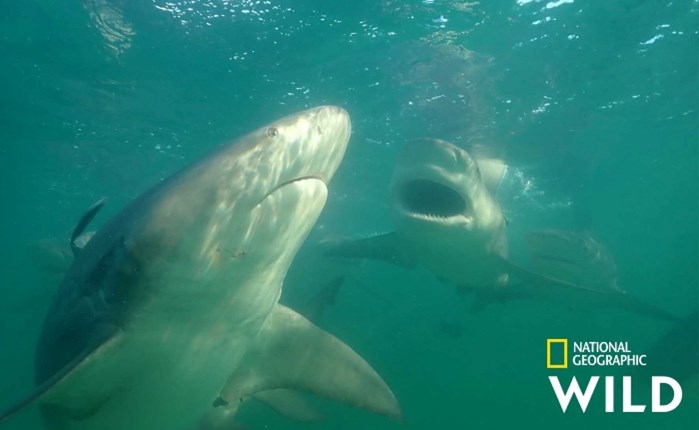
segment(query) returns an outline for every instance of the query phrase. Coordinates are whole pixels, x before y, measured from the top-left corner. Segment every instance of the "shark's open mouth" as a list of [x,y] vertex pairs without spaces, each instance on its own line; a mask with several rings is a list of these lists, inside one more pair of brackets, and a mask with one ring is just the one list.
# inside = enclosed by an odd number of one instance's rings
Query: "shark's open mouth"
[[467,202],[461,195],[452,189],[435,181],[420,179],[406,182],[398,189],[398,196],[405,210],[417,214],[446,218],[462,214],[467,210]]

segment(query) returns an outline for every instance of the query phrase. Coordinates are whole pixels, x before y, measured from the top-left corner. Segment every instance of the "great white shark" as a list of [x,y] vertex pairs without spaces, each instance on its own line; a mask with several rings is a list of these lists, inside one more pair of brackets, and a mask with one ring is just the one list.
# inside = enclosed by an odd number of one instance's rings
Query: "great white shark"
[[[558,235],[551,231],[529,235],[530,251],[538,267],[546,267],[552,271],[539,271],[513,263],[508,258],[506,221],[495,194],[507,166],[499,159],[475,159],[466,151],[446,141],[437,139],[417,139],[406,144],[396,162],[390,187],[390,206],[396,231],[361,239],[326,240],[322,244],[330,256],[369,258],[383,260],[405,267],[425,266],[440,278],[458,286],[460,290],[477,294],[476,305],[515,298],[550,299],[569,305],[586,304],[616,307],[653,317],[675,320],[674,316],[663,310],[637,299],[618,288],[602,288],[572,275],[575,264],[593,258],[590,250],[581,246],[586,242],[572,240],[571,236]],[[576,254],[578,261],[570,262],[567,272],[551,262],[546,245],[556,245],[562,259],[568,254]],[[608,266],[588,263],[585,268],[600,268]],[[586,280],[603,277],[591,275]]]
[[278,304],[286,271],[326,203],[328,183],[342,160],[352,130],[348,113],[339,107],[325,106],[290,115],[261,128],[216,151],[146,191],[100,228],[76,255],[47,314],[35,353],[35,392],[0,415],[1,422],[32,404],[37,404],[48,430],[185,429],[206,428],[209,415],[234,414],[241,399],[258,392],[282,388],[305,390],[397,418],[401,413],[395,397],[377,373],[352,349],[290,309]]

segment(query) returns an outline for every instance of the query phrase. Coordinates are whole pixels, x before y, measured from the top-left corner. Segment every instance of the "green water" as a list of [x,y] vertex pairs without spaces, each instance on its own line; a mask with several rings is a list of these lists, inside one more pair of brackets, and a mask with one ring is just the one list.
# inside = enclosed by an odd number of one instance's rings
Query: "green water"
[[[407,139],[432,135],[507,161],[511,176],[500,200],[510,223],[510,244],[516,251],[525,232],[533,228],[552,227],[591,232],[616,259],[619,286],[681,316],[690,313],[699,303],[699,44],[699,4],[695,1],[391,1],[164,1],[88,0],[80,1],[3,1],[0,17],[0,176],[2,192],[0,270],[0,405],[10,404],[31,389],[33,351],[40,325],[55,289],[38,272],[28,245],[47,238],[67,238],[80,213],[102,195],[110,200],[97,222],[107,219],[145,189],[220,144],[285,114],[321,104],[339,104],[353,116],[353,134],[348,153],[331,187],[330,200],[307,244],[326,237],[363,235],[392,229],[386,190],[395,158]],[[676,357],[694,367],[694,380],[683,381],[684,399],[675,411],[664,414],[604,414],[603,390],[599,387],[585,415],[574,401],[566,414],[562,413],[546,377],[622,375],[624,370],[553,371],[545,368],[546,338],[628,341],[635,353],[649,349],[672,326],[664,322],[610,310],[576,310],[550,303],[505,303],[471,314],[470,300],[423,268],[409,271],[376,261],[352,269],[352,279],[319,324],[359,351],[385,379],[401,403],[407,422],[399,423],[325,400],[311,399],[326,418],[322,423],[300,424],[278,416],[259,404],[242,410],[240,419],[251,428],[408,429],[469,428],[695,428],[699,423],[698,358]],[[300,258],[289,275],[284,301],[300,304],[319,287],[330,269]],[[39,428],[34,411],[5,427]],[[464,329],[458,337],[442,333],[442,320]],[[650,403],[641,390],[636,402]]]

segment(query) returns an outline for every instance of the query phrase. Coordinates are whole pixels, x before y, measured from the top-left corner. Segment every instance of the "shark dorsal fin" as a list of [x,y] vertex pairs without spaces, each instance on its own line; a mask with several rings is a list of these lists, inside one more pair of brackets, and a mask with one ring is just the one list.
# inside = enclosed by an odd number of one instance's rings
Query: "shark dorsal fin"
[[492,195],[496,195],[501,180],[507,170],[507,166],[501,159],[479,159],[477,161],[481,174],[482,181],[488,190]]
[[81,247],[76,243],[76,239],[83,233],[85,229],[103,206],[104,206],[105,202],[105,198],[101,198],[89,208],[82,216],[79,220],[74,229],[71,235],[70,242],[72,252],[74,256],[81,250]]

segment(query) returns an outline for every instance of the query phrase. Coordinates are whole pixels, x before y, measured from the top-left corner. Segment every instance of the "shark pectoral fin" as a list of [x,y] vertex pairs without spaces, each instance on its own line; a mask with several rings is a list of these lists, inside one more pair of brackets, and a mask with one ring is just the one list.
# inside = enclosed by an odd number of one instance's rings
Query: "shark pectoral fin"
[[321,242],[320,245],[325,248],[325,254],[329,256],[352,258],[365,258],[385,261],[406,268],[414,268],[417,264],[417,260],[408,247],[404,246],[404,242],[396,232],[383,234],[355,240],[330,240]]
[[[534,296],[539,295],[544,295],[547,293],[554,295],[559,292],[573,290],[600,296],[602,296],[608,293],[590,288],[585,286],[579,285],[539,273],[513,263],[503,257],[498,257],[502,272],[510,274],[524,282],[517,286],[517,291],[530,293]],[[512,287],[502,286],[510,291],[515,290]]]
[[312,422],[319,421],[323,418],[320,412],[307,402],[300,394],[288,389],[275,389],[259,392],[253,395],[253,398],[266,404],[279,414],[297,421],[306,422]]
[[[70,378],[73,373],[80,369],[81,365],[94,356],[100,353],[103,348],[118,339],[114,332],[107,332],[100,333],[101,339],[96,336],[93,343],[100,346],[95,346],[91,345],[85,348],[61,369],[56,373],[34,389],[31,394],[12,406],[4,410],[0,411],[0,423],[1,423],[19,414],[35,403],[40,403],[53,395],[54,390],[60,386],[62,382]],[[105,399],[91,399],[92,403],[83,407],[80,411],[71,411],[71,416],[76,417],[89,416],[104,403]],[[50,410],[55,408],[49,407]]]
[[44,394],[46,391],[46,387],[38,387],[28,396],[19,402],[4,410],[0,411],[0,424],[11,418],[17,415],[25,410]]
[[492,195],[496,194],[502,178],[506,172],[507,166],[501,159],[479,159],[477,162],[481,175],[481,179],[488,190]]
[[600,290],[618,290],[616,283],[617,269],[612,257],[600,243],[593,239],[590,235],[567,231],[553,230],[538,230],[527,233],[525,242],[529,261],[527,267],[536,272],[575,284],[588,286]]
[[368,363],[349,347],[333,336],[318,328],[293,310],[278,304],[266,320],[254,343],[247,352],[240,366],[228,379],[216,403],[223,404],[237,402],[241,398],[263,391],[279,388],[299,389],[392,417],[401,418],[401,412],[397,401],[390,389]]

